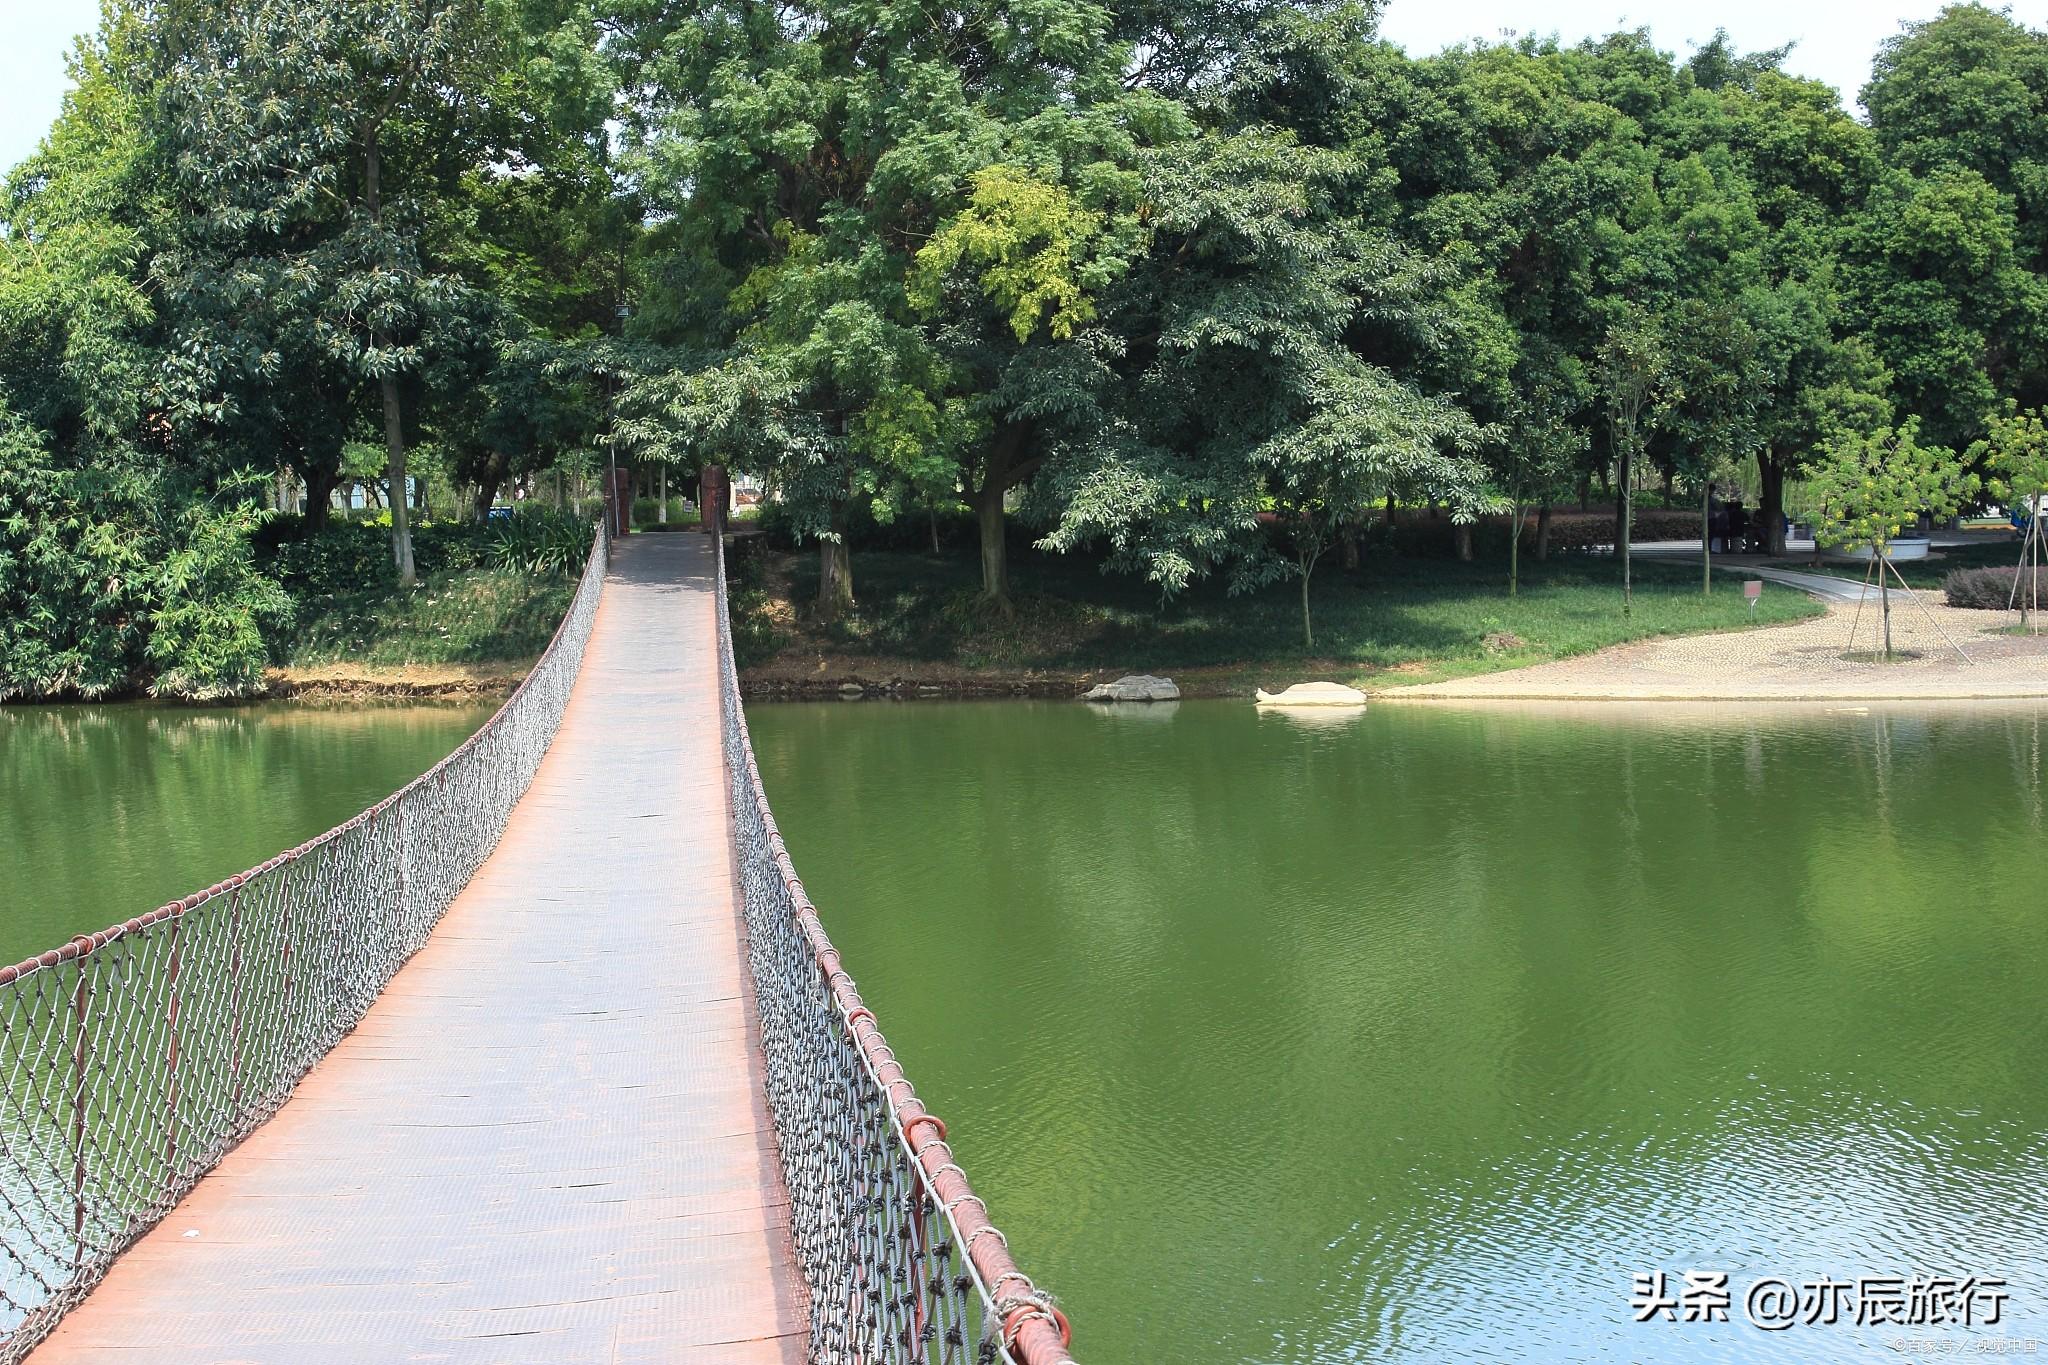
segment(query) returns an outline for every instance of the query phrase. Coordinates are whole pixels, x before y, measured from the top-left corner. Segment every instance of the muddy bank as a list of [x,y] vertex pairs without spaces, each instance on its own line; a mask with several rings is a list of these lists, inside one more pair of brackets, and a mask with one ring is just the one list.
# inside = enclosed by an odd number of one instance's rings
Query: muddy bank
[[333,665],[305,668],[274,668],[265,671],[265,696],[277,699],[312,700],[486,700],[507,697],[525,676],[526,665],[503,663],[486,665],[409,665],[389,667]]

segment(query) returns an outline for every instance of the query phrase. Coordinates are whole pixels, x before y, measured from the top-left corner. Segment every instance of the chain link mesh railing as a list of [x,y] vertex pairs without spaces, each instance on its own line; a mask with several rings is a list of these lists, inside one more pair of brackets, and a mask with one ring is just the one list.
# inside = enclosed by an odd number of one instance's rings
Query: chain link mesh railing
[[810,1360],[816,1365],[1072,1365],[1067,1322],[1050,1298],[1022,1273],[947,1144],[945,1125],[924,1108],[840,961],[791,863],[761,786],[737,686],[722,547],[717,573],[719,642],[725,750],[769,1096],[790,1203],[790,1231],[809,1297]]
[[164,1216],[231,1148],[278,1109],[309,1069],[351,1030],[493,849],[557,730],[589,639],[608,562],[608,540],[600,528],[576,594],[546,652],[500,710],[460,747],[408,786],[342,825],[239,876],[0,972],[0,1362],[19,1362],[102,1277],[117,1256]]

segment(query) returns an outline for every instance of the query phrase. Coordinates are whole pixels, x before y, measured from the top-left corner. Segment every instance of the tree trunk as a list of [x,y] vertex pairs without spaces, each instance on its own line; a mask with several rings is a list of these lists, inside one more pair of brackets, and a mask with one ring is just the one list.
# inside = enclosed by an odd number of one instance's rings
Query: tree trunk
[[332,508],[333,492],[339,481],[332,469],[324,468],[302,468],[299,473],[305,487],[304,519],[307,529],[317,531],[328,525]]
[[1521,504],[1517,501],[1511,504],[1510,525],[1510,598],[1518,596],[1519,546],[1521,538],[1523,511]]
[[1394,493],[1390,492],[1386,495],[1384,513],[1386,524],[1390,529],[1398,524],[1396,499]]
[[480,524],[487,521],[501,484],[501,476],[493,463],[486,466],[486,472],[479,478],[473,505],[474,520]]
[[849,547],[845,531],[845,513],[842,506],[834,510],[831,520],[833,538],[820,540],[820,581],[815,606],[818,619],[825,622],[837,621],[854,606],[854,594]]
[[1618,554],[1622,548],[1626,533],[1625,522],[1630,509],[1626,506],[1631,473],[1629,451],[1617,451],[1613,474],[1614,510],[1614,541]]
[[1584,513],[1590,510],[1592,480],[1590,475],[1582,475],[1578,483],[1578,498],[1580,511]]
[[1030,423],[1002,422],[991,435],[981,485],[974,493],[980,540],[982,575],[981,599],[998,607],[1006,618],[1015,615],[1009,591],[1005,534],[1004,495],[1017,479],[1020,458],[1031,431]]
[[1546,503],[1540,506],[1538,512],[1535,548],[1535,559],[1546,562],[1549,556],[1552,509],[1550,504]]
[[[387,473],[392,517],[392,546],[401,586],[413,587],[417,580],[406,497],[406,452],[402,423],[401,401],[396,374],[387,372],[380,380],[388,463]],[[364,133],[365,197],[368,214],[373,226],[381,230],[381,165],[378,133],[374,125]],[[372,346],[381,350],[389,341],[381,332],[372,331]]]
[[1774,450],[1768,448],[1758,453],[1758,465],[1760,480],[1760,514],[1763,518],[1767,552],[1773,556],[1785,555],[1784,488],[1786,469]]
[[657,524],[665,526],[668,522],[668,497],[666,489],[666,465],[664,464],[657,470],[658,501]]
[[1711,518],[1712,484],[1708,483],[1703,487],[1701,504],[1702,524],[1702,549],[1703,595],[1711,595]]
[[1360,567],[1360,554],[1357,528],[1347,526],[1341,533],[1342,567],[1346,572],[1354,572]]
[[1890,608],[1884,549],[1883,545],[1874,545],[1871,552],[1877,557],[1883,624],[1883,657],[1888,663],[1893,655]]
[[935,504],[927,502],[927,512],[930,547],[930,553],[935,557],[941,556],[942,552]]
[[1454,525],[1454,544],[1456,556],[1460,562],[1472,562],[1474,556],[1472,527],[1470,523],[1459,523]]
[[1310,586],[1315,557],[1303,556],[1300,561],[1301,599],[1301,609],[1305,651],[1313,651],[1314,644],[1310,603]]
[[1009,594],[1003,500],[1004,490],[991,473],[991,480],[977,495],[976,502],[982,575],[981,599],[998,607],[1006,618],[1015,614]]
[[1621,559],[1624,596],[1624,616],[1632,614],[1632,574],[1631,551],[1632,515],[1632,472],[1631,463],[1632,449],[1625,447],[1619,459],[1616,472],[1617,510],[1617,551]]
[[389,500],[392,516],[392,546],[401,586],[412,587],[417,582],[406,493],[406,451],[403,434],[399,392],[395,376],[388,375],[380,382],[383,398],[385,432],[388,457]]

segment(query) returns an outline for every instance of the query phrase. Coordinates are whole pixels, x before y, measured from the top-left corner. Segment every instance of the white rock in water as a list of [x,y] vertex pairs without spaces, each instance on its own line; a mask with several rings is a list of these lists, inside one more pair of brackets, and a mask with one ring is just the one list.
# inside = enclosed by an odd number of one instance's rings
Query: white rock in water
[[1312,682],[1292,685],[1276,695],[1257,689],[1255,696],[1257,704],[1275,706],[1362,707],[1367,704],[1367,696],[1357,689],[1330,682]]
[[1127,701],[1174,701],[1179,699],[1181,693],[1171,679],[1149,675],[1126,675],[1113,682],[1097,685],[1086,693],[1084,699],[1090,701],[1122,702]]

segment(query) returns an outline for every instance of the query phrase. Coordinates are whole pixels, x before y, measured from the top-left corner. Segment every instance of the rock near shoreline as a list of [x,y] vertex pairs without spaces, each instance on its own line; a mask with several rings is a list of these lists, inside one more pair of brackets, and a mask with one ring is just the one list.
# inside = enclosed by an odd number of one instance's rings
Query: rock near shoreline
[[1180,690],[1171,679],[1150,675],[1127,675],[1112,682],[1100,684],[1092,688],[1085,694],[1084,699],[1093,702],[1149,702],[1176,701],[1180,699]]

